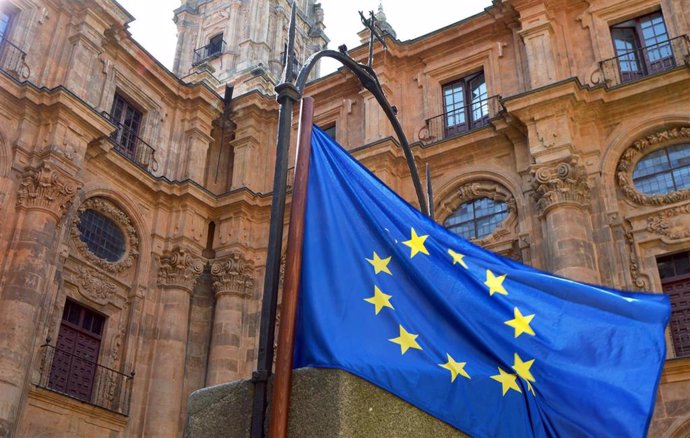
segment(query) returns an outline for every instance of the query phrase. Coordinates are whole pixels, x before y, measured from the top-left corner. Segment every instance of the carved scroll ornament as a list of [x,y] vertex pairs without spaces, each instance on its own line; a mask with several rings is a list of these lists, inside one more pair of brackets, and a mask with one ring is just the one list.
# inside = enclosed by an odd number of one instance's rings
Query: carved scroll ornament
[[690,127],[679,127],[670,129],[662,130],[635,141],[632,146],[625,150],[620,159],[616,171],[616,179],[619,186],[626,197],[637,204],[646,205],[666,205],[689,199],[690,199],[690,189],[681,190],[666,194],[656,195],[649,195],[639,192],[636,188],[633,182],[633,176],[634,168],[642,157],[648,153],[665,146],[677,140],[690,139]]
[[[112,273],[119,273],[132,266],[139,254],[139,239],[136,231],[129,217],[119,208],[107,199],[99,197],[93,197],[84,201],[77,211],[77,215],[71,229],[72,242],[82,257],[86,259],[92,264],[97,267]],[[126,246],[125,253],[117,262],[110,262],[97,256],[90,251],[86,243],[81,240],[78,226],[81,214],[87,210],[93,210],[102,214],[112,220],[121,228],[126,240]]]
[[59,221],[72,202],[79,187],[75,184],[53,169],[51,163],[45,162],[39,166],[27,168],[21,178],[21,181],[17,196],[17,206],[21,208],[32,209],[42,209],[52,214]]
[[195,284],[198,277],[203,271],[204,264],[201,258],[192,256],[184,249],[178,247],[166,255],[162,257],[160,267],[158,273],[158,285],[162,287],[169,287],[183,289],[191,292]]
[[109,279],[107,275],[94,269],[82,267],[79,267],[77,276],[80,293],[95,303],[103,305],[108,303],[110,299],[116,292],[116,285]]
[[539,167],[532,171],[534,179],[533,184],[534,190],[534,195],[540,215],[544,215],[551,207],[564,203],[575,204],[585,208],[589,207],[591,198],[591,194],[590,189],[587,183],[587,177],[585,169],[576,162],[575,158],[558,163]]
[[215,261],[211,267],[211,273],[214,278],[213,285],[217,295],[227,294],[243,297],[251,297],[254,291],[255,279],[254,268],[252,262],[239,253],[235,252],[224,258]]

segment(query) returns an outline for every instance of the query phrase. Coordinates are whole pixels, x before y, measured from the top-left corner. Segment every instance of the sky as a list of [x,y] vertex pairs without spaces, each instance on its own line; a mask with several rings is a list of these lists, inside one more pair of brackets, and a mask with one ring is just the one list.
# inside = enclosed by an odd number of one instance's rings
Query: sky
[[[397,38],[402,41],[412,39],[480,12],[491,4],[491,0],[383,0],[383,7],[388,21],[397,33]],[[180,5],[180,0],[117,0],[137,20],[130,24],[130,31],[135,39],[168,68],[172,69],[176,40],[176,27],[172,21],[172,11]],[[356,34],[363,28],[358,11],[378,10],[380,0],[321,0],[324,13],[325,33],[330,39],[329,48],[334,49],[345,43],[350,49],[359,46],[359,39]],[[336,64],[322,64],[322,75],[335,70]]]

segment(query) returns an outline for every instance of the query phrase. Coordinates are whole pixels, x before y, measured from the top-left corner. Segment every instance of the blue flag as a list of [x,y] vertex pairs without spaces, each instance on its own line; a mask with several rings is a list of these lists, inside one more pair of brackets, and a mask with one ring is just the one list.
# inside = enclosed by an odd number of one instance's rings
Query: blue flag
[[663,294],[626,293],[567,280],[534,269],[485,250],[453,234],[415,210],[318,129],[314,128],[308,188],[301,287],[294,366],[340,368],[379,386],[473,437],[644,437],[648,428],[665,354],[664,330],[671,312],[668,300]]

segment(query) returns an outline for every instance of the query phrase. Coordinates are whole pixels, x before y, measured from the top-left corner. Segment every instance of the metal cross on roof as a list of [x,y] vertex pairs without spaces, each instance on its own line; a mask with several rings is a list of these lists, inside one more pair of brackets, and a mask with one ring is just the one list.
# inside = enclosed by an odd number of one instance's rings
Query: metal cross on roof
[[362,11],[359,11],[362,24],[370,30],[369,46],[368,65],[370,67],[372,67],[373,59],[373,46],[376,38],[380,42],[386,49],[387,47],[384,36],[379,32],[379,27],[377,26],[377,22],[376,17],[373,11],[369,11],[369,18],[365,17]]

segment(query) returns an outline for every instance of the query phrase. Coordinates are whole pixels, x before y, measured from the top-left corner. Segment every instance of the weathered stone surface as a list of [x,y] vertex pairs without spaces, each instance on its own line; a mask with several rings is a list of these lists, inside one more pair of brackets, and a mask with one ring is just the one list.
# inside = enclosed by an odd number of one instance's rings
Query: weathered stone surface
[[[446,438],[457,438],[466,436],[448,425],[437,420],[393,395],[351,374],[338,370],[303,368],[294,372],[289,425],[289,437],[296,438],[425,438],[431,437]],[[195,391],[189,398],[189,415],[184,438],[246,438],[249,434],[253,391],[251,381],[239,381]]]

